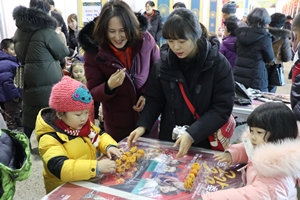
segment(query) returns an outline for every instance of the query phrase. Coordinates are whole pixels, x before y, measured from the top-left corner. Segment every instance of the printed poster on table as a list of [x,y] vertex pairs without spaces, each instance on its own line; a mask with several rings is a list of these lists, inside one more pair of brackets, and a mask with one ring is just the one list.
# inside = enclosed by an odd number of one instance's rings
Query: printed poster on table
[[[76,199],[85,200],[89,199],[108,200],[121,200],[128,199],[147,200],[152,199],[167,200],[197,199],[203,194],[216,191],[223,189],[238,188],[243,186],[241,177],[241,173],[236,170],[242,166],[235,166],[225,169],[227,163],[223,162],[218,162],[213,159],[213,155],[214,151],[196,148],[191,148],[187,155],[179,159],[174,159],[178,150],[172,147],[173,143],[144,138],[140,138],[134,151],[127,148],[126,138],[118,143],[125,151],[124,155],[128,155],[127,159],[122,158],[124,162],[116,168],[123,166],[122,172],[103,174],[88,181],[84,181],[64,184],[48,195],[42,200],[67,200]],[[188,190],[185,184],[187,179],[191,177],[191,172],[195,163],[198,163],[198,169],[196,174],[190,188]],[[134,154],[138,155],[139,152],[143,152],[143,155],[132,160]],[[103,157],[99,159],[107,159]]]
[[[171,143],[158,142],[156,143],[152,140],[145,138],[140,138],[137,144],[137,149],[142,149],[145,153],[143,157],[134,163],[124,171],[120,173],[113,173],[104,175],[97,179],[89,180],[94,183],[106,186],[133,194],[153,199],[160,199],[166,200],[170,199],[174,200],[185,199],[197,199],[203,194],[223,189],[243,187],[241,176],[241,173],[236,170],[241,166],[233,166],[228,169],[224,169],[227,163],[214,161],[212,152],[199,151],[198,149],[190,150],[187,155],[179,159],[175,159],[178,150],[169,145]],[[200,169],[195,178],[191,189],[187,190],[184,185],[190,173],[194,163],[200,163]],[[126,138],[118,144],[128,152]]]

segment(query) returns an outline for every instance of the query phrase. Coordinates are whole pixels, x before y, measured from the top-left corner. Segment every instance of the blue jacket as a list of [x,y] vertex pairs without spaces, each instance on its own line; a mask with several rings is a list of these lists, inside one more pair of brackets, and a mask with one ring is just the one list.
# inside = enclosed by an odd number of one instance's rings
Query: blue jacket
[[16,74],[16,70],[19,65],[19,63],[16,56],[12,56],[3,52],[4,51],[0,50],[0,98],[0,102],[4,102],[13,101],[14,98],[21,98],[21,90],[17,88],[16,87],[14,83],[14,78]]

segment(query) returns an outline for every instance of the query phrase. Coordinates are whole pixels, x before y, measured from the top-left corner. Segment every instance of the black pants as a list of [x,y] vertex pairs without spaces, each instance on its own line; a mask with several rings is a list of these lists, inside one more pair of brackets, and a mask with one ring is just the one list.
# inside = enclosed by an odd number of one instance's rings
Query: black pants
[[23,130],[27,137],[28,137],[28,138],[30,142],[30,138],[32,133],[34,129],[32,128],[28,128],[30,127],[23,126]]
[[11,130],[15,129],[19,126],[21,125],[21,118],[20,114],[21,106],[21,101],[17,102],[11,101],[7,102],[5,102],[4,105],[5,111],[8,115],[6,120],[8,129],[12,129]]

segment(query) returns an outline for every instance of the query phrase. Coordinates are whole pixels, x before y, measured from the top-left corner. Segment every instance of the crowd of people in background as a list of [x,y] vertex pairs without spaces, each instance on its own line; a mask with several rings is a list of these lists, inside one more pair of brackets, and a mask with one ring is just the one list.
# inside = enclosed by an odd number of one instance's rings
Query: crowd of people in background
[[[5,153],[8,157],[20,152],[26,159],[21,161],[27,170],[19,172],[24,180],[31,172],[30,151],[30,139],[33,132],[36,136],[40,155],[44,165],[44,181],[47,194],[65,182],[87,180],[103,173],[115,172],[116,164],[112,157],[120,157],[125,152],[117,146],[119,142],[128,136],[128,147],[135,146],[140,136],[174,142],[175,147],[179,146],[177,158],[183,157],[192,146],[211,149],[211,142],[209,136],[223,126],[229,119],[234,105],[235,81],[241,83],[246,87],[265,92],[275,93],[278,87],[269,83],[268,70],[276,65],[293,60],[291,98],[292,113],[286,106],[275,104],[267,104],[256,109],[247,121],[250,131],[249,136],[254,148],[268,143],[268,150],[275,147],[290,152],[286,146],[298,144],[295,140],[298,134],[296,121],[300,119],[300,53],[299,49],[300,33],[300,14],[293,17],[278,13],[270,15],[265,8],[255,8],[240,20],[236,15],[236,4],[233,0],[223,5],[221,10],[223,19],[222,24],[225,30],[221,38],[214,33],[209,32],[205,26],[184,3],[178,2],[173,5],[173,10],[164,22],[153,1],[146,1],[145,12],[134,12],[126,2],[121,0],[112,0],[105,3],[97,17],[80,28],[77,14],[71,13],[65,22],[60,11],[56,8],[53,0],[30,0],[29,7],[21,6],[14,8],[12,15],[16,25],[16,30],[13,36],[2,40],[0,46],[0,96],[1,110],[6,122],[7,130],[0,132],[0,146],[6,140],[15,140],[14,130],[22,130],[18,148],[13,148],[14,144],[10,141],[6,151],[0,151],[0,157]],[[282,171],[274,172],[270,178],[260,182],[260,186],[266,190],[286,192],[286,198],[295,197],[295,184],[300,177],[297,170],[292,170],[274,183],[274,177],[282,175]],[[244,143],[230,147],[225,153],[214,157],[218,160],[234,163],[244,162],[250,171],[257,174],[256,163],[247,159]],[[247,185],[242,189],[233,189],[223,192],[204,195],[202,199],[221,199],[247,189],[255,184],[257,179],[252,179],[247,172]],[[11,178],[8,186],[0,180],[0,197],[13,197],[15,181]],[[21,65],[23,66],[24,88],[18,88],[14,83],[14,79]],[[188,125],[184,133],[175,142],[172,137],[173,127]],[[106,154],[109,159],[96,161],[97,151]],[[275,198],[280,194],[271,192],[268,197]],[[101,124],[95,124],[99,112]],[[189,107],[186,98],[190,100],[194,110]],[[0,159],[7,169],[12,167]],[[271,120],[274,126],[268,124],[265,120]],[[239,156],[245,156],[244,160],[238,160]],[[161,39],[165,39],[167,43],[161,44]],[[279,133],[273,127],[284,131]],[[292,178],[291,172],[297,173]],[[267,186],[272,181],[273,187]],[[256,192],[255,186],[251,191]]]

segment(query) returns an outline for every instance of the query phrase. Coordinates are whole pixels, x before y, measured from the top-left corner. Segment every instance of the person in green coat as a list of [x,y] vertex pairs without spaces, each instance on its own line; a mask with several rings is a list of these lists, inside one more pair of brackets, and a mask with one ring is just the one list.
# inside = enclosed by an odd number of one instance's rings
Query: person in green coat
[[28,178],[32,170],[32,166],[30,154],[29,141],[27,137],[24,133],[16,131],[12,131],[7,129],[0,129],[0,200],[8,200],[13,199],[15,192],[15,187],[16,181],[20,181],[24,180]]

